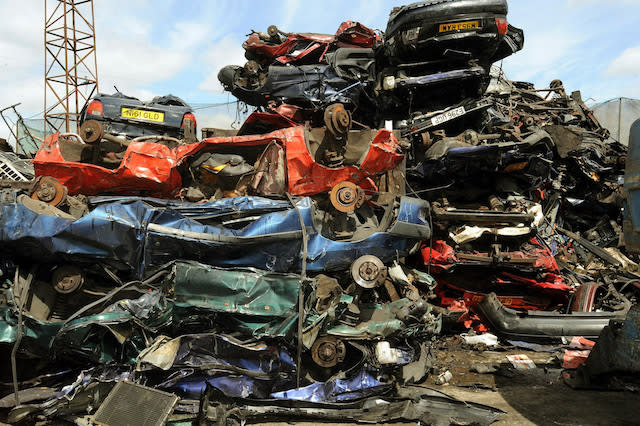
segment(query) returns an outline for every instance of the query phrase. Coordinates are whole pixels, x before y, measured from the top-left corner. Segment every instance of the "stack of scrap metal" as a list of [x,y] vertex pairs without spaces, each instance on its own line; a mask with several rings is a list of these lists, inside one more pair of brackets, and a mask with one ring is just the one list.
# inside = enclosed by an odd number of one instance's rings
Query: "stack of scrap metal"
[[384,34],[352,21],[343,22],[335,34],[286,33],[272,25],[266,33],[253,32],[243,44],[248,63],[223,68],[218,75],[226,90],[256,109],[237,132],[207,131],[220,136],[196,140],[194,111],[180,99],[169,95],[144,103],[121,94],[97,96],[84,110],[79,134],[56,134],[46,139],[33,161],[35,180],[3,185],[0,206],[0,276],[2,280],[0,334],[4,366],[0,412],[6,422],[72,420],[89,414],[102,424],[162,424],[168,420],[226,424],[280,419],[322,421],[414,421],[432,424],[490,424],[502,414],[500,410],[456,400],[420,384],[431,374],[438,336],[474,329],[521,341],[556,340],[569,336],[597,337],[610,320],[623,320],[640,293],[640,277],[621,237],[625,146],[611,142],[577,91],[568,95],[559,79],[542,89],[509,80],[491,65],[523,48],[523,31],[508,24],[506,0],[416,2],[393,10]]

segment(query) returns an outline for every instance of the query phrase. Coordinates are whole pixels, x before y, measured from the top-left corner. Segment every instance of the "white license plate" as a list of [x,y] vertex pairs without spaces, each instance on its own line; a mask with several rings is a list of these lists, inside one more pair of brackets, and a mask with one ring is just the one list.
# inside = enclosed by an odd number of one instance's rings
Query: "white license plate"
[[433,126],[435,126],[443,123],[465,114],[465,110],[463,106],[461,106],[448,111],[431,118],[431,122]]

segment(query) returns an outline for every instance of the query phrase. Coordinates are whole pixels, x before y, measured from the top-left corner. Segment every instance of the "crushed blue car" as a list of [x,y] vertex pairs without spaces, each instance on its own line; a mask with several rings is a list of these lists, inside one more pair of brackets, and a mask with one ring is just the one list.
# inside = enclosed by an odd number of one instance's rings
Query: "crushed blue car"
[[[323,210],[310,198],[300,198],[293,206],[287,202],[255,197],[238,197],[200,204],[123,197],[100,202],[86,215],[76,220],[37,213],[20,203],[1,203],[0,250],[7,255],[18,253],[20,258],[40,258],[42,262],[95,264],[100,263],[137,277],[149,276],[156,269],[176,259],[193,260],[219,267],[250,267],[279,272],[299,272],[302,266],[303,236],[300,219],[304,222],[304,234],[307,238],[306,271],[336,271],[348,269],[355,259],[364,255],[373,255],[385,262],[407,255],[419,242],[429,238],[429,203],[409,197],[395,197],[386,204],[379,206],[365,205],[339,225],[331,214]],[[343,225],[355,229],[349,238],[335,239],[335,228]]]

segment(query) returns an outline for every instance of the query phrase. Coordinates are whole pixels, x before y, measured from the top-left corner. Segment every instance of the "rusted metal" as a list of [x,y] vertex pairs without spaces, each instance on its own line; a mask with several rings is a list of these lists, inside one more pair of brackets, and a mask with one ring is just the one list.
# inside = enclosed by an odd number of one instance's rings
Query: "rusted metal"
[[490,195],[488,199],[489,204],[491,208],[491,210],[504,212],[505,208],[504,204],[497,196],[493,195]]
[[80,128],[79,133],[85,143],[92,144],[98,142],[103,138],[104,134],[104,130],[102,125],[99,121],[95,120],[88,120],[82,124]]
[[357,284],[362,287],[368,289],[376,287],[385,281],[387,274],[386,268],[380,259],[372,255],[366,255],[359,258],[352,264],[351,271],[352,277]]
[[330,192],[330,200],[334,208],[339,211],[345,213],[352,212],[363,204],[365,196],[364,191],[354,183],[346,181],[344,181],[335,185]]
[[45,0],[44,43],[45,63],[44,90],[44,101],[45,135],[51,130],[77,131],[81,109],[98,90],[98,83],[93,0]]
[[342,137],[346,135],[350,129],[352,124],[351,113],[345,109],[344,105],[340,103],[329,105],[325,110],[324,115],[324,122],[330,132],[337,137]]
[[249,60],[244,66],[244,68],[247,74],[251,76],[257,76],[260,70],[260,66],[256,61],[252,60]]
[[318,365],[326,368],[333,367],[344,360],[346,353],[345,343],[332,336],[324,336],[317,339],[312,346],[311,351],[313,361]]
[[184,143],[192,143],[197,142],[196,130],[195,130],[193,122],[189,120],[186,120],[184,128]]
[[84,281],[84,276],[81,269],[72,265],[65,265],[56,269],[53,274],[51,282],[53,287],[58,293],[67,294],[75,291],[83,285]]
[[36,179],[32,188],[31,196],[33,199],[45,202],[53,206],[57,206],[66,200],[67,192],[67,188],[56,179],[49,176],[44,176]]
[[478,224],[522,223],[529,223],[533,222],[534,218],[533,214],[526,213],[480,210],[452,209],[446,209],[435,206],[433,207],[434,218],[440,221],[463,222]]
[[614,265],[622,265],[621,261],[602,248],[573,232],[567,230],[563,228],[557,227],[557,230],[561,233],[574,240],[578,244],[582,246],[597,256],[606,261]]
[[271,37],[276,37],[279,33],[280,32],[277,26],[275,25],[270,25],[267,29],[267,34]]
[[391,301],[395,301],[400,299],[400,297],[395,287],[391,281],[389,280],[385,280],[384,282],[385,290],[386,288],[388,294]]

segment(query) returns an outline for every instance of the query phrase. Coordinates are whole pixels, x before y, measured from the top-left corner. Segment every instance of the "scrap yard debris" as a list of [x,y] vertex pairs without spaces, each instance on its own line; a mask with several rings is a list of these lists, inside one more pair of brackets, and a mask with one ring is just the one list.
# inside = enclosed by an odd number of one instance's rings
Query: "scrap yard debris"
[[386,31],[375,31],[358,22],[344,21],[335,34],[288,33],[275,26],[251,33],[243,44],[248,62],[220,69],[219,79],[225,89],[255,109],[238,131],[198,140],[195,112],[186,102],[169,94],[145,103],[121,93],[95,96],[84,109],[78,133],[57,133],[46,138],[31,163],[9,152],[0,155],[0,276],[2,280],[0,334],[4,364],[0,413],[7,423],[75,421],[88,416],[102,424],[162,424],[172,421],[224,424],[279,420],[491,424],[505,413],[495,408],[457,400],[428,385],[453,386],[457,372],[437,363],[451,336],[462,334],[458,343],[479,350],[516,346],[518,353],[501,356],[502,368],[473,367],[478,373],[537,368],[524,349],[568,351],[556,359],[572,369],[571,386],[608,386],[603,376],[637,374],[637,305],[640,289],[635,240],[624,241],[622,227],[631,221],[623,188],[627,148],[609,137],[577,91],[569,94],[559,79],[542,88],[508,79],[494,63],[524,48],[524,32],[508,23],[506,0],[418,2],[392,9]]

